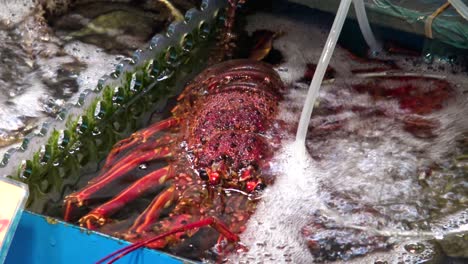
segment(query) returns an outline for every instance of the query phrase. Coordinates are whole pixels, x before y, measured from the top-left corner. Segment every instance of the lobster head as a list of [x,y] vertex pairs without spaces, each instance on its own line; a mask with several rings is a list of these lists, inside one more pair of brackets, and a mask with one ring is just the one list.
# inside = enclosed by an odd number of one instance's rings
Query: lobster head
[[273,151],[272,145],[273,125],[276,121],[278,106],[284,86],[278,74],[267,64],[251,60],[232,60],[217,65],[203,72],[188,86],[187,91],[179,99],[185,101],[192,111],[187,112],[189,133],[186,139],[191,150],[194,150],[194,167],[198,174],[208,185],[239,190],[248,193],[264,188],[269,182],[269,178],[264,171]]
[[200,178],[211,186],[220,186],[224,188],[236,189],[248,193],[263,190],[269,182],[266,171],[271,154],[266,141],[259,134],[239,131],[230,131],[226,133],[220,133],[209,140],[205,145],[202,151],[203,155],[199,155],[199,158],[196,163],[196,169]]

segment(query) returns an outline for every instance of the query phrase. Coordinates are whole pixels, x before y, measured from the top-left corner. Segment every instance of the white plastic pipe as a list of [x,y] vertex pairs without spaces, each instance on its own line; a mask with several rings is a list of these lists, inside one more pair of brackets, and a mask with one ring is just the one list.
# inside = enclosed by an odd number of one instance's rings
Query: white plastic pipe
[[448,0],[448,1],[464,19],[468,20],[468,6],[464,4],[461,0]]
[[309,123],[313,109],[313,105],[315,102],[325,73],[339,37],[352,0],[341,0],[334,22],[321,55],[315,72],[307,94],[302,112],[300,118],[296,138],[296,142],[298,146],[303,146],[305,151],[305,141]]
[[376,54],[382,51],[382,47],[380,43],[375,38],[369,23],[365,9],[365,6],[363,0],[353,0],[354,7],[355,9],[356,15],[361,32],[365,40],[371,51],[371,54]]
[[359,26],[362,33],[373,54],[379,53],[382,49],[380,44],[374,36],[367,17],[363,0],[342,0],[340,3],[336,16],[320,58],[306,97],[300,118],[298,128],[296,135],[296,146],[303,146],[303,150],[305,151],[305,142],[309,124],[314,104],[317,98],[322,81],[334,50],[348,13],[351,1],[353,1]]

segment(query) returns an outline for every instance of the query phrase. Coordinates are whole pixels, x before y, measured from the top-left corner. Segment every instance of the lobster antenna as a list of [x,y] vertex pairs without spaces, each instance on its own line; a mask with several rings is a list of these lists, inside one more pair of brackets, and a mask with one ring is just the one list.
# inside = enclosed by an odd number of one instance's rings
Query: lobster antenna
[[164,238],[171,235],[188,230],[189,229],[196,228],[197,226],[193,227],[194,223],[190,224],[187,224],[189,225],[179,227],[159,235],[155,236],[134,244],[127,246],[112,253],[95,263],[97,264],[101,264],[110,259],[111,260],[107,263],[109,264],[113,263],[119,259],[132,252],[144,246],[153,242]]
[[101,264],[110,259],[112,259],[107,263],[112,263],[121,258],[130,252],[135,250],[141,247],[146,243],[151,243],[147,241],[150,239],[147,239],[147,240],[137,243],[133,244],[118,250],[110,254],[96,262],[96,264]]
[[227,230],[225,226],[216,219],[211,217],[205,219],[190,223],[173,229],[161,234],[136,243],[123,248],[118,250],[99,260],[96,264],[101,264],[108,260],[109,260],[108,264],[113,263],[123,257],[132,252],[153,242],[174,234],[187,231],[193,229],[213,225],[214,228],[223,235],[229,240],[233,241],[237,241],[238,237],[234,234]]
[[234,40],[237,38],[234,32],[234,27],[237,10],[237,6],[244,4],[246,0],[228,0],[228,6],[226,10],[226,17],[224,23],[224,27],[221,33],[220,39],[217,44],[218,49],[214,56],[211,56],[209,60],[209,64],[215,64],[223,61],[227,59],[231,59],[235,47]]
[[163,3],[170,11],[171,15],[173,15],[175,19],[175,21],[182,21],[184,20],[184,16],[182,14],[170,1],[166,0],[159,0],[159,2]]

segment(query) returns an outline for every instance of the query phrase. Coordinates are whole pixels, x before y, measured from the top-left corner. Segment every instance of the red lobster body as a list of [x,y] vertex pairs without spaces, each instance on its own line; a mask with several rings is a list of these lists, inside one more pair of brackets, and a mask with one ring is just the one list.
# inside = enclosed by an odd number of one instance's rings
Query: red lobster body
[[[233,60],[210,67],[195,78],[178,99],[178,104],[172,111],[172,117],[135,133],[130,137],[117,143],[109,155],[100,175],[81,190],[66,197],[65,219],[69,221],[73,218],[75,208],[92,204],[102,189],[116,182],[128,181],[141,164],[156,161],[163,161],[167,166],[161,166],[136,180],[107,202],[96,207],[79,220],[80,224],[91,229],[104,228],[107,223],[116,222],[111,218],[129,203],[146,193],[162,188],[147,208],[132,222],[131,227],[118,230],[119,234],[131,241],[137,242],[159,234],[167,234],[144,244],[154,248],[174,247],[195,234],[202,226],[209,225],[219,233],[218,243],[227,238],[231,242],[238,241],[237,234],[243,231],[246,222],[255,209],[257,192],[273,181],[267,172],[268,162],[277,146],[279,137],[276,127],[277,104],[281,98],[282,82],[276,72],[264,63],[247,60]],[[211,241],[205,248],[211,248],[215,242]]]

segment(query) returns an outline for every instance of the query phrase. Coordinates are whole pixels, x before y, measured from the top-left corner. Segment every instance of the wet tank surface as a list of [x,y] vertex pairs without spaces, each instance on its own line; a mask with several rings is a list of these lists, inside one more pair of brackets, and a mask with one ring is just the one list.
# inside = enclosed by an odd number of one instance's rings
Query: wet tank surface
[[[242,47],[246,38],[257,45],[253,52],[240,52],[239,57],[253,56],[272,64],[289,89],[280,105],[280,118],[286,123],[284,145],[271,162],[270,166],[276,176],[275,182],[266,188],[256,209],[240,239],[249,251],[233,253],[225,258],[226,263],[309,263],[313,262],[344,263],[463,263],[468,256],[466,251],[467,201],[468,102],[466,98],[468,83],[464,66],[442,59],[428,63],[421,55],[383,54],[376,58],[357,56],[344,47],[364,45],[341,40],[334,53],[309,126],[306,157],[299,156],[293,138],[305,95],[332,21],[329,15],[284,2],[247,15],[245,29],[252,39],[241,34],[238,46]],[[118,8],[126,4],[119,3],[114,6],[109,5],[106,14],[85,13],[82,5],[75,5],[70,9],[77,13],[46,12],[47,26],[55,29],[55,38],[64,43],[81,43],[82,47],[99,43],[102,37],[110,38],[116,46],[100,46],[101,62],[106,65],[118,55],[124,55],[153,32],[152,21],[167,22],[159,16],[129,6],[125,14]],[[147,195],[139,202],[131,203],[115,216],[122,220],[103,228],[103,232],[112,233],[137,217],[151,201],[153,195]],[[142,26],[143,31],[125,38],[119,33],[132,31],[130,24],[116,30],[116,23],[109,23],[106,17],[111,13],[124,20],[128,14],[139,16],[135,23]],[[173,252],[199,260],[200,252],[192,252],[195,244],[204,246],[203,234],[216,241],[217,234],[210,231],[198,235]],[[141,163],[133,178],[140,178],[141,174],[162,166],[162,164]],[[87,62],[73,61],[68,72],[87,71]],[[23,124],[9,134],[26,129],[27,118],[17,117]],[[67,97],[59,93],[60,100],[70,100],[75,92],[72,88]],[[103,193],[106,199],[115,192],[112,185]],[[28,61],[13,65],[27,69]],[[45,87],[55,87],[50,82],[42,81]],[[70,27],[67,21],[73,21],[80,26]],[[62,78],[65,84],[75,83],[68,78]],[[101,27],[111,27],[103,34]],[[15,51],[23,57],[26,51]],[[158,112],[154,120],[161,119]],[[66,69],[64,62],[59,68]],[[129,184],[125,180],[120,185]],[[233,197],[243,193],[233,193]]]
[[146,45],[153,35],[167,28],[170,22],[179,19],[186,10],[200,5],[200,1],[175,1],[170,5],[157,1],[42,1],[36,2],[6,2],[0,14],[0,50],[2,66],[0,70],[0,100],[2,107],[0,111],[0,149],[2,154],[13,144],[20,142],[25,134],[36,130],[38,125],[48,116],[54,117],[66,103],[76,103],[80,93],[95,86],[100,77],[111,72],[113,68],[137,49]]
[[[236,57],[253,57],[270,63],[289,88],[280,104],[280,117],[287,126],[283,148],[269,164],[277,180],[264,191],[254,214],[247,224],[247,228],[241,235],[241,242],[248,248],[248,252],[231,254],[224,259],[227,263],[299,263],[322,262],[347,263],[447,263],[465,257],[463,236],[466,223],[466,142],[468,103],[465,97],[468,81],[464,66],[442,58],[431,63],[415,52],[400,54],[381,53],[377,58],[354,54],[345,47],[364,45],[342,39],[335,51],[310,123],[307,141],[308,157],[296,156],[299,151],[292,141],[303,102],[331,22],[329,15],[282,3],[268,11],[258,11],[246,17],[245,34],[239,33],[238,47],[242,47]],[[181,245],[164,249],[181,256],[206,261],[217,258],[216,249],[205,249],[217,238],[217,233],[207,228],[196,234],[181,237]],[[152,193],[132,202],[113,216],[110,223],[98,228],[105,233],[122,235],[151,201],[166,185],[156,184]],[[131,172],[130,182],[167,165],[163,160],[143,162]],[[116,195],[114,185],[109,185],[97,194],[97,198],[107,200]],[[174,205],[168,204],[160,215],[160,225],[167,225]],[[158,133],[156,139],[173,138],[180,131],[176,129],[169,133]],[[119,190],[130,186],[127,181],[116,182]],[[227,199],[234,199],[243,193],[230,192]],[[93,212],[99,203],[83,210]],[[227,211],[221,216],[230,219],[232,212]],[[214,196],[212,202],[217,205],[219,197]],[[199,214],[195,203],[192,213]],[[172,152],[177,153],[178,147],[172,146]]]
[[[306,143],[308,155],[301,157],[299,147],[295,145],[293,135],[274,163],[278,175],[275,183],[266,190],[265,194],[241,239],[250,252],[232,255],[231,263],[281,262],[296,263],[324,262],[331,263],[465,263],[466,259],[467,195],[466,187],[468,174],[466,165],[468,117],[468,80],[463,59],[457,64],[441,58],[429,64],[421,55],[381,54],[374,59],[353,54],[348,48],[365,44],[355,36],[349,39],[341,38],[332,58],[310,121]],[[283,104],[282,118],[288,123],[297,124],[304,100],[331,23],[323,14],[292,5],[280,5],[273,12],[257,13],[248,17],[247,29],[250,33],[269,32],[281,33],[273,41],[272,49],[281,54],[280,60],[274,60],[275,68],[290,89]],[[359,34],[356,24],[354,34]]]

